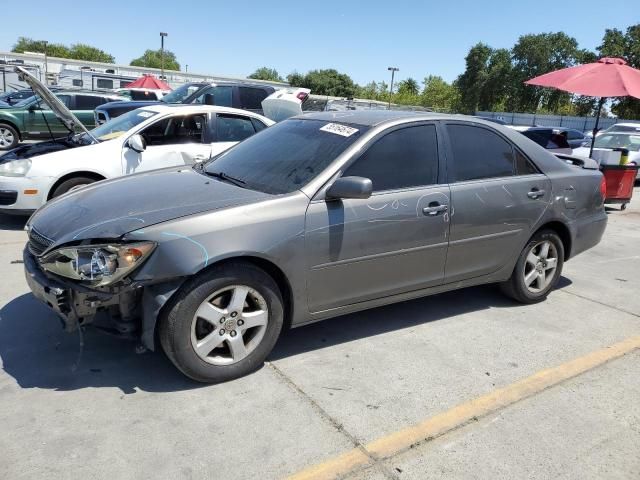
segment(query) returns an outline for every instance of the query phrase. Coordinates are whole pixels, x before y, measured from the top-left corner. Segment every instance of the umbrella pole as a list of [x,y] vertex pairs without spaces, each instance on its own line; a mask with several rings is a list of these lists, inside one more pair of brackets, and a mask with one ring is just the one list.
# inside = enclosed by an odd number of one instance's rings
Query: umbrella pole
[[599,120],[602,108],[605,101],[605,97],[601,97],[598,103],[598,106],[596,114],[596,118],[594,127],[593,131],[593,135],[590,149],[589,158],[592,158],[592,155],[597,132],[598,132]]

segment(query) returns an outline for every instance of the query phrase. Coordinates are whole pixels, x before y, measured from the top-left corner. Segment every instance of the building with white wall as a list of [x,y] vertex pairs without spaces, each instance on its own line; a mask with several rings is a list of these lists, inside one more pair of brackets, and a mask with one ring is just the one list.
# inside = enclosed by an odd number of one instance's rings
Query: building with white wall
[[[161,78],[161,69],[104,63],[53,57],[45,58],[44,54],[32,53],[0,52],[0,91],[26,87],[23,83],[18,80],[13,70],[14,65],[22,65],[43,82],[65,88],[106,89],[120,88],[131,82],[142,75],[149,74]],[[164,80],[174,88],[186,82],[206,81],[211,82],[227,80],[241,81],[247,78],[210,74],[202,74],[168,70],[164,69]],[[256,80],[251,79],[252,82],[280,86],[287,85],[282,83]]]

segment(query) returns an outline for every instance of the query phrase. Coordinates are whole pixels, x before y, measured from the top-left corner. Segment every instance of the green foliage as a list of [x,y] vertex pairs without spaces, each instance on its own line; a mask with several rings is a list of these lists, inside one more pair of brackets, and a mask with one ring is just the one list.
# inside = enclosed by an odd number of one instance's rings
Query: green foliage
[[[625,59],[631,67],[640,69],[640,23],[627,28],[626,33],[616,29],[610,29],[606,30],[602,43],[598,48],[600,55],[609,57],[614,56],[621,57]],[[614,100],[611,110],[614,114],[621,118],[632,119],[640,119],[640,100],[630,97]]]
[[411,78],[407,78],[406,80],[403,80],[398,83],[398,94],[403,95],[416,96],[419,92],[419,87],[418,83],[415,79]]
[[457,110],[461,100],[459,92],[456,86],[448,83],[438,76],[429,75],[424,80],[424,87],[420,96],[420,105],[431,108],[437,111],[443,111],[448,112]]
[[62,44],[49,43],[47,44],[41,40],[35,40],[25,37],[19,37],[11,51],[20,53],[31,52],[45,53],[45,48],[47,56],[108,63],[114,63],[115,60],[113,56],[95,47],[85,44],[77,43],[68,47]]
[[296,72],[294,72],[287,77],[290,84],[293,86],[301,87],[310,89],[314,94],[341,97],[353,97],[356,91],[357,87],[353,81],[348,75],[340,73],[334,69],[322,69],[320,70],[312,70],[303,76]]
[[487,45],[482,43],[478,43],[472,47],[465,58],[466,68],[464,73],[460,75],[456,81],[456,85],[460,92],[460,109],[465,113],[473,113],[478,107],[483,87],[487,79],[488,73],[488,63],[492,53],[492,49]]
[[164,49],[163,58],[164,56],[163,62],[161,56],[161,49],[153,50],[147,49],[143,55],[129,62],[131,66],[137,66],[160,69],[164,64],[164,69],[178,71],[180,70],[180,65],[178,62],[174,53]]
[[281,77],[276,69],[265,67],[257,68],[248,78],[262,80],[270,81],[283,82],[283,78]]

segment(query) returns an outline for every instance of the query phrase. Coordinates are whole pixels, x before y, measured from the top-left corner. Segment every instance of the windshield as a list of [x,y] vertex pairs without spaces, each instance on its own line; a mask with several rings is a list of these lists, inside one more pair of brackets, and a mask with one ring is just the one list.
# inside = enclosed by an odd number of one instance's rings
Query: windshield
[[178,104],[183,102],[187,98],[203,87],[203,84],[197,84],[189,83],[179,87],[163,97],[161,100],[163,102],[173,104]]
[[611,135],[603,134],[595,138],[594,148],[606,148],[610,149],[617,148],[625,148],[632,151],[640,151],[640,135],[620,134]]
[[12,105],[14,107],[18,108],[26,106],[34,102],[35,96],[31,96]]
[[[141,109],[137,109],[126,113],[90,131],[93,136],[100,141],[110,140],[119,137],[136,126],[157,114],[156,112]],[[92,143],[86,133],[77,138],[84,143]]]
[[290,119],[266,129],[242,142],[216,158],[205,166],[205,172],[211,174],[223,173],[244,183],[245,187],[273,194],[289,193],[301,188],[323,171],[333,160],[357,140],[369,128],[359,125],[346,125],[324,121],[304,119]]
[[608,129],[607,128],[607,132],[640,132],[640,124],[636,125],[638,126],[624,125],[614,125]]

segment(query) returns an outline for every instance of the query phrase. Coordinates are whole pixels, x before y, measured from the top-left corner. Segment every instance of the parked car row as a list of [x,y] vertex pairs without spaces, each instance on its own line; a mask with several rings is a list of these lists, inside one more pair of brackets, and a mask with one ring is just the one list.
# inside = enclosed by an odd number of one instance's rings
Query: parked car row
[[[51,199],[78,188],[97,181],[133,173],[179,165],[190,165],[208,160],[236,143],[273,124],[271,120],[249,111],[204,105],[190,105],[174,106],[160,103],[131,111],[92,130],[87,130],[78,113],[70,110],[59,94],[53,94],[27,76],[26,81],[34,82],[34,89],[51,105],[44,118],[51,117],[48,123],[58,133],[67,133],[64,138],[17,147],[0,157],[0,213],[29,214]],[[81,110],[80,115],[89,113]]]

